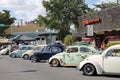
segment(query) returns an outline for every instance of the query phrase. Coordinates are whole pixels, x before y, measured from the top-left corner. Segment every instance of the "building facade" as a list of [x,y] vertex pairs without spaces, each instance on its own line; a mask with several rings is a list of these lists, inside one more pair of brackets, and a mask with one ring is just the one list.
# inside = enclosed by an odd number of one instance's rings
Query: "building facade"
[[18,26],[19,25],[13,26],[12,26],[5,31],[6,34],[11,34],[12,36],[23,35],[37,39],[36,40],[32,42],[36,45],[37,43],[37,45],[44,44],[54,43],[57,39],[57,36],[56,36],[58,32],[59,31],[51,30],[45,30],[47,29],[43,26],[40,26],[34,23],[29,22],[22,25],[20,25]]
[[[115,7],[101,11],[92,13],[90,14],[79,17],[78,16],[79,26],[79,33],[84,34],[84,37],[92,38],[93,39],[94,37],[95,42],[98,47],[100,47],[100,44],[103,42],[107,43],[109,41],[120,41],[120,6],[116,6],[118,7]],[[81,37],[83,37],[82,35]]]

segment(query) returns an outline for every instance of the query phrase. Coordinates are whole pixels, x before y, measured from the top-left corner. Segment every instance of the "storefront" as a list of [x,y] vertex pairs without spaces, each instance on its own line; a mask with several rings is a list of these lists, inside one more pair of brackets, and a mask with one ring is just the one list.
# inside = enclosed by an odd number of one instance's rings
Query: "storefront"
[[101,11],[92,13],[90,14],[79,17],[78,16],[79,26],[79,33],[81,33],[88,38],[92,38],[93,40],[93,37],[96,45],[96,46],[100,47],[101,43],[103,42],[107,43],[109,41],[120,41],[120,6],[116,7],[115,7]]

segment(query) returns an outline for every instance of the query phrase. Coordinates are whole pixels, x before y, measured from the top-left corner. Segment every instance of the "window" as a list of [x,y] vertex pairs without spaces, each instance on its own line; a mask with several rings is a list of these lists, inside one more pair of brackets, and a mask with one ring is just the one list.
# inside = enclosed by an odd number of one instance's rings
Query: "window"
[[32,47],[26,47],[26,50],[32,50],[34,48]]
[[78,52],[78,48],[76,47],[72,48],[69,48],[67,52],[70,53],[74,53]]
[[49,52],[50,51],[50,47],[48,45],[47,47],[43,47],[45,48],[41,51],[45,52]]
[[34,50],[42,50],[44,48],[41,46],[39,47],[35,47]]
[[120,58],[120,49],[111,49],[113,50],[109,50],[107,53],[107,56],[111,56],[118,57],[119,56]]
[[26,50],[26,47],[21,47],[20,50]]
[[110,51],[107,51],[107,55],[105,56],[112,56],[112,50],[108,50]]
[[90,49],[85,47],[81,47],[80,50],[80,52],[85,52],[83,53],[90,52],[92,51]]
[[61,49],[58,47],[52,47],[51,50],[51,52],[61,52]]

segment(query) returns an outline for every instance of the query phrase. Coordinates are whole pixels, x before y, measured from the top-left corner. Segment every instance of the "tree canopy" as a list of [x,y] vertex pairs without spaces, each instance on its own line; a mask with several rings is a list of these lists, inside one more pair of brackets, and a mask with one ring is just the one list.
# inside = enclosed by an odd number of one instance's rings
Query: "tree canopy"
[[55,29],[59,30],[59,35],[58,33],[59,39],[63,40],[66,35],[69,34],[70,34],[70,28],[71,24],[74,24],[77,28],[78,26],[78,22],[77,17],[80,16],[81,16],[88,13],[91,9],[89,8],[88,7],[83,1],[84,0],[48,0],[50,1],[43,0],[43,5],[46,9],[46,16],[39,15],[37,19],[37,21],[40,25],[44,25],[43,24],[47,27],[51,29]]
[[[11,11],[3,10],[4,11],[0,12],[0,24],[9,25],[10,25],[15,22],[13,21],[16,20],[14,17],[11,17],[10,12]],[[3,34],[4,34],[4,30],[8,28],[10,26],[1,26],[0,29],[0,33]]]
[[120,5],[119,0],[116,0],[116,2],[111,2],[105,3],[103,2],[99,4],[94,4],[95,8],[93,9],[100,10],[104,10],[105,9],[114,7]]

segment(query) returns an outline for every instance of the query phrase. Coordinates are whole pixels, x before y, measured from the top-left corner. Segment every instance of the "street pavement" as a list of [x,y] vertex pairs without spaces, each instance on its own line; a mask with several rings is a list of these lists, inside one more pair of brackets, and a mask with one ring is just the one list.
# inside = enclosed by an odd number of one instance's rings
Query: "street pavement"
[[43,61],[44,62],[38,63],[32,63],[28,60],[23,60],[20,58],[10,58],[10,57],[5,55],[5,56],[0,55],[0,80],[119,80],[120,78],[120,76],[110,75],[94,76],[86,76],[81,74],[83,73],[75,69],[75,67],[50,67],[48,63]]

